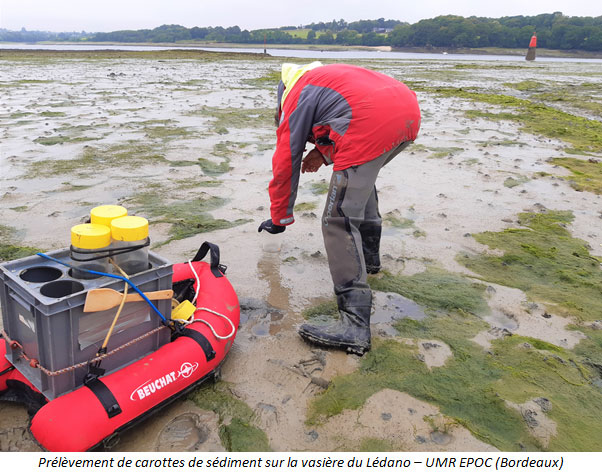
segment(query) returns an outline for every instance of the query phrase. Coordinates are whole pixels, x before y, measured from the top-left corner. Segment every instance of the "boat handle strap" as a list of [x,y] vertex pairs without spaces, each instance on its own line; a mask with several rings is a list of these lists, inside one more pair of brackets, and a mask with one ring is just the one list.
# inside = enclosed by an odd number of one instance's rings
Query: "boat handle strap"
[[220,264],[220,252],[219,247],[215,244],[205,241],[200,247],[196,255],[192,260],[193,262],[200,261],[205,257],[208,252],[210,252],[210,268],[213,275],[217,278],[222,277],[228,267]]
[[179,333],[176,338],[182,336],[190,338],[193,340],[203,349],[207,363],[215,358],[216,354],[210,342],[203,334],[192,329],[184,328]]
[[85,384],[99,400],[106,412],[109,418],[111,418],[121,413],[122,410],[113,394],[110,390],[101,380],[96,377],[92,377],[86,381]]

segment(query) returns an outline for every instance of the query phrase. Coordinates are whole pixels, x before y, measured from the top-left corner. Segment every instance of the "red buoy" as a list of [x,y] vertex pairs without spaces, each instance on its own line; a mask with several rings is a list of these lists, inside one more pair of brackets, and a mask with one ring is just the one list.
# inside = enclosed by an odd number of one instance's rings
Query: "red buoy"
[[536,33],[534,33],[530,40],[528,51],[525,59],[528,61],[532,61],[535,60],[536,54],[537,38],[535,34]]

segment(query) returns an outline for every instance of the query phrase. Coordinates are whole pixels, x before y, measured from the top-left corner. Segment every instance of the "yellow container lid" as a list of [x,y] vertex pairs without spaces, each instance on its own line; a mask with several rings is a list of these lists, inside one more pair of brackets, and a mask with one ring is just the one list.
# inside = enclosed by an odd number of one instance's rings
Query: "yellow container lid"
[[146,239],[148,236],[148,222],[146,218],[135,216],[126,216],[115,219],[111,221],[111,231],[113,239],[117,241],[137,241]]
[[171,315],[172,320],[189,320],[192,315],[194,314],[197,309],[196,306],[189,301],[185,299],[185,300],[173,309]]
[[102,205],[96,207],[92,209],[90,213],[91,219],[91,223],[95,224],[99,224],[103,225],[110,226],[111,221],[116,218],[127,216],[127,211],[124,207],[117,205]]
[[111,230],[108,226],[97,224],[80,224],[71,228],[71,244],[75,247],[83,249],[97,249],[104,248],[110,245],[111,241]]

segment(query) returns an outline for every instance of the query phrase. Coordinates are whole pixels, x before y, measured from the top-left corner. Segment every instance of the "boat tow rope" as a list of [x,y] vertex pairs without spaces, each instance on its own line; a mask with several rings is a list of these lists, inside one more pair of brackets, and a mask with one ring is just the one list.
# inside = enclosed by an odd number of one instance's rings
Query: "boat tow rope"
[[24,351],[22,345],[18,342],[10,339],[4,330],[0,332],[9,344],[12,349],[20,349],[21,353],[20,357],[28,361],[31,367],[39,369],[47,376],[56,376],[73,371],[79,368],[85,367],[92,363],[100,361],[142,340],[147,337],[167,328],[164,326],[159,326],[140,336],[135,338],[124,344],[104,354],[95,357],[89,360],[64,368],[54,371],[48,369],[41,365],[37,359],[28,357]]
[[[230,318],[225,315],[211,309],[203,307],[195,309],[195,315],[197,312],[204,311],[211,313],[224,319],[229,323],[231,327],[231,331],[228,335],[224,336],[218,335],[213,327],[210,323],[203,319],[198,319],[194,318],[189,321],[182,321],[181,323],[186,326],[196,322],[201,322],[207,325],[213,334],[215,338],[222,340],[231,338],[235,335],[236,329]],[[201,285],[199,277],[193,266],[191,261],[189,259],[188,263],[195,277],[196,281],[196,286],[195,295],[192,301],[191,300],[192,304],[195,304],[199,294]]]

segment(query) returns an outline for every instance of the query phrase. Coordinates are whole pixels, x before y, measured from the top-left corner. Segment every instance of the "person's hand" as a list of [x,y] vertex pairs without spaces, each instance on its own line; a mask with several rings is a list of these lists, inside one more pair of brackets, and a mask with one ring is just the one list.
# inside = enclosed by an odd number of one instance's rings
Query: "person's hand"
[[270,219],[261,223],[261,224],[258,229],[258,233],[264,230],[271,234],[276,234],[284,232],[286,230],[286,226],[282,226],[274,224],[271,219]]
[[315,172],[324,164],[324,160],[321,153],[315,148],[309,152],[303,160],[301,169],[302,173],[309,172]]

